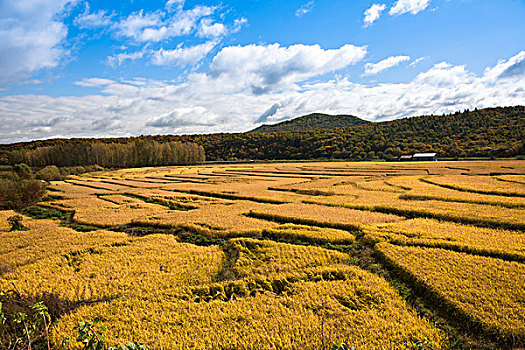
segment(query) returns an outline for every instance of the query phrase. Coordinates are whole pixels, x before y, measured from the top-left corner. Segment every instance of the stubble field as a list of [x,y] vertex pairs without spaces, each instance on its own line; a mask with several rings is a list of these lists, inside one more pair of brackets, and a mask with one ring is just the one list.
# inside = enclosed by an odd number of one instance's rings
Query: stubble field
[[25,297],[44,300],[56,316],[51,337],[57,347],[79,321],[95,320],[106,327],[106,338],[110,343],[141,342],[154,349],[328,349],[337,341],[359,349],[392,349],[517,348],[525,346],[525,161],[473,161],[469,162],[346,163],[301,163],[221,165],[128,169],[85,174],[50,184],[47,198],[36,207],[23,212],[26,231],[9,232],[8,218],[14,212],[0,211],[0,290],[15,290]]

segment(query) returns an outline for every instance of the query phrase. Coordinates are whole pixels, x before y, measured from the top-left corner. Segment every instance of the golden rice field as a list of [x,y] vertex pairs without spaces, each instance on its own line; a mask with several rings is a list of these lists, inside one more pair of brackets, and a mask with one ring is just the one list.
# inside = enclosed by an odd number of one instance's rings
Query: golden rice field
[[[106,327],[106,339],[111,345],[135,341],[156,349],[330,349],[336,341],[358,349],[519,349],[525,346],[525,161],[467,161],[463,162],[354,163],[346,162],[236,164],[126,169],[83,174],[49,184],[48,196],[35,208],[21,212],[26,231],[11,231],[7,218],[17,213],[0,210],[0,291],[15,291],[27,299],[42,300],[53,307],[52,344],[57,349],[66,336],[75,337],[73,328],[78,322],[90,320]],[[70,342],[71,349],[81,348],[80,343]]]

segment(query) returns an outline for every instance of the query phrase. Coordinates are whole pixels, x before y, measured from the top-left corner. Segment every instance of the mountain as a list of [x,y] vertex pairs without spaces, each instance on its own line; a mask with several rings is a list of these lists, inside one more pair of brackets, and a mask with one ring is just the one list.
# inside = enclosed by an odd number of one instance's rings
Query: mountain
[[265,133],[278,132],[285,132],[294,131],[292,132],[320,129],[332,129],[346,127],[350,127],[371,123],[351,115],[331,115],[319,113],[313,113],[275,124],[269,125],[263,125],[248,132],[261,132]]
[[452,113],[447,115],[431,115],[405,118],[384,122],[367,123],[351,127],[330,129],[311,129],[303,131],[285,132],[268,132],[228,133],[201,135],[163,136],[168,140],[175,138],[179,141],[196,143],[204,147],[207,160],[213,161],[250,159],[254,160],[321,159],[370,160],[379,159],[392,160],[401,155],[425,152],[437,152],[440,158],[503,157],[525,156],[525,105],[512,107],[499,107]]
[[[153,140],[161,144],[172,142],[193,143],[203,147],[205,151],[206,160],[213,161],[249,160],[324,159],[367,160],[383,159],[392,160],[401,155],[423,152],[437,152],[440,158],[501,157],[523,157],[525,153],[525,106],[489,108],[443,115],[436,115],[413,117],[384,122],[367,122],[355,117],[345,118],[362,124],[352,126],[336,127],[329,123],[339,117],[316,114],[299,118],[269,127],[272,132],[260,132],[265,129],[257,128],[257,132],[184,135],[156,135],[134,138],[46,140],[6,145],[0,145],[0,164],[14,164],[23,159],[45,153],[52,149],[65,153],[63,159],[71,158],[64,150],[72,148],[100,148],[102,144],[128,144],[140,140],[149,142]],[[159,154],[150,154],[154,160]],[[49,160],[42,166],[54,163]],[[294,131],[283,131],[285,127]],[[79,158],[79,166],[84,161]],[[305,131],[305,125],[310,125]]]

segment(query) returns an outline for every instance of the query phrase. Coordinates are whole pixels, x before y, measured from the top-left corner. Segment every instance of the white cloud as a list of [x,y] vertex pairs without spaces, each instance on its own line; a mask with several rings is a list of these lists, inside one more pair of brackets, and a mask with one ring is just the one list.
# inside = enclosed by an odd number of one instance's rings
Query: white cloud
[[118,29],[118,35],[125,37],[132,38],[137,41],[146,41],[144,31],[154,26],[160,26],[162,23],[161,17],[162,15],[160,11],[143,14],[145,13],[142,9],[140,12],[133,13],[129,15],[126,19],[121,20],[116,26]]
[[[77,137],[128,136],[141,134],[233,132],[250,130],[262,122],[272,122],[313,112],[322,112],[334,114],[351,114],[370,120],[386,120],[417,115],[450,113],[458,110],[522,104],[525,99],[525,81],[521,65],[525,58],[522,52],[487,69],[481,76],[467,70],[465,66],[455,66],[448,63],[440,63],[421,73],[410,82],[382,84],[370,86],[355,83],[344,77],[312,83],[298,83],[299,89],[292,85],[280,85],[281,89],[258,95],[251,94],[250,85],[242,84],[243,88],[230,80],[237,77],[230,75],[213,76],[202,73],[191,74],[186,80],[176,83],[135,79],[113,83],[104,80],[91,82],[100,86],[102,93],[79,97],[72,96],[58,97],[43,95],[16,95],[0,96],[0,139],[4,142],[10,142],[55,137]],[[281,53],[275,63],[263,62],[269,65],[289,64],[290,60],[281,58],[285,54]],[[324,67],[323,62],[303,65],[310,67]],[[293,80],[305,77],[297,73]],[[321,60],[327,62],[332,60],[326,57]],[[277,47],[276,52],[287,49]],[[326,68],[317,68],[318,73]],[[238,62],[247,63],[243,58]],[[246,71],[252,72],[254,66]]]
[[140,51],[130,52],[132,53],[125,52],[119,53],[115,55],[107,57],[109,65],[113,67],[122,65],[126,60],[134,61],[138,59],[141,59],[145,55],[147,47],[146,47]]
[[74,82],[76,85],[84,87],[96,87],[103,86],[115,83],[113,80],[98,78],[85,78],[80,81]]
[[430,0],[397,0],[392,7],[389,12],[390,15],[399,15],[407,13],[416,14],[422,11],[427,8],[430,3]]
[[450,87],[459,86],[466,83],[472,83],[476,79],[475,75],[467,71],[465,66],[455,66],[446,62],[442,62],[435,65],[427,71],[421,73],[415,78],[415,82],[420,84],[429,86]]
[[239,32],[242,28],[243,26],[247,25],[248,21],[246,18],[243,17],[239,19],[235,19],[234,22],[233,29],[232,27],[231,33],[235,33]]
[[227,30],[224,24],[220,23],[213,23],[212,19],[206,18],[202,20],[201,20],[197,34],[198,36],[203,37],[214,38],[222,36],[226,34]]
[[67,28],[60,20],[60,16],[65,10],[66,6],[75,0],[49,0],[45,1],[33,0],[20,1],[6,0],[0,0],[0,81],[17,80],[24,76],[44,68],[56,67],[60,61],[69,52],[63,47],[67,34]]
[[87,29],[103,27],[108,27],[111,25],[113,16],[106,13],[106,11],[100,10],[94,13],[91,13],[89,3],[86,2],[84,12],[80,14],[75,18],[74,23],[77,26],[82,29]]
[[144,125],[156,128],[178,128],[192,126],[202,126],[211,127],[221,118],[203,106],[192,107],[178,108],[168,113],[157,118],[154,118]]
[[216,43],[214,42],[209,42],[191,47],[186,48],[181,45],[177,48],[172,50],[167,50],[161,49],[153,53],[152,63],[156,65],[174,65],[182,67],[199,62],[201,60],[215,47]]
[[177,10],[181,10],[184,5],[185,1],[186,0],[168,0],[166,3],[166,8],[169,10],[173,10],[173,9]]
[[367,27],[371,25],[374,22],[380,17],[382,11],[386,10],[386,5],[384,4],[374,4],[364,12],[365,17],[364,20],[364,26]]
[[500,60],[496,66],[492,68],[488,68],[485,72],[485,78],[489,81],[496,81],[499,79],[524,79],[525,75],[525,51],[522,51],[505,62],[505,60]]
[[377,63],[366,63],[365,68],[365,75],[372,75],[377,74],[385,70],[393,67],[398,65],[403,62],[411,60],[409,56],[392,56],[381,61]]
[[427,58],[428,57],[421,57],[414,60],[414,61],[409,64],[409,66],[414,66],[416,65],[420,62]]
[[314,0],[311,0],[304,4],[298,9],[296,10],[295,15],[298,17],[300,17],[310,12],[313,8],[315,4]]
[[190,34],[196,27],[199,20],[211,15],[215,12],[216,8],[208,6],[197,6],[189,10],[183,10],[181,6],[174,14],[159,11],[144,13],[144,11],[133,13],[115,25],[119,36],[130,38],[139,43],[146,42],[158,42],[170,38]]
[[318,45],[294,45],[287,47],[282,47],[278,44],[268,45],[257,45],[253,44],[245,46],[233,46],[222,49],[214,58],[209,68],[210,76],[223,82],[225,86],[229,86],[234,89],[240,89],[249,88],[253,94],[262,94],[294,84],[322,74],[344,68],[363,59],[367,51],[365,47],[359,47],[351,45],[345,45],[338,49],[324,50]]

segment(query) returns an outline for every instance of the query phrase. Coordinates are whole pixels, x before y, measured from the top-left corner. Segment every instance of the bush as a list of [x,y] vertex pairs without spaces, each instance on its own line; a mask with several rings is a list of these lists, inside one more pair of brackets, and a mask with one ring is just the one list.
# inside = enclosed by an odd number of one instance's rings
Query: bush
[[74,170],[75,174],[81,174],[86,172],[86,169],[82,166],[77,166],[73,168],[75,169]]
[[69,167],[62,167],[58,170],[60,170],[61,175],[66,176],[71,175],[71,168]]
[[20,215],[16,215],[9,217],[7,220],[11,227],[10,231],[17,231],[26,230],[22,223],[23,217]]
[[64,179],[58,167],[51,165],[52,166],[47,166],[36,173],[36,178],[39,179],[46,181],[56,181]]
[[0,208],[7,209],[21,209],[35,204],[41,200],[45,192],[43,184],[40,180],[28,179],[21,177],[17,174],[13,174],[0,179]]
[[30,178],[32,174],[32,170],[27,164],[21,163],[13,166],[13,171],[20,176],[24,178]]
[[89,165],[85,166],[85,172],[90,172],[103,171],[104,169],[104,168],[98,165]]

